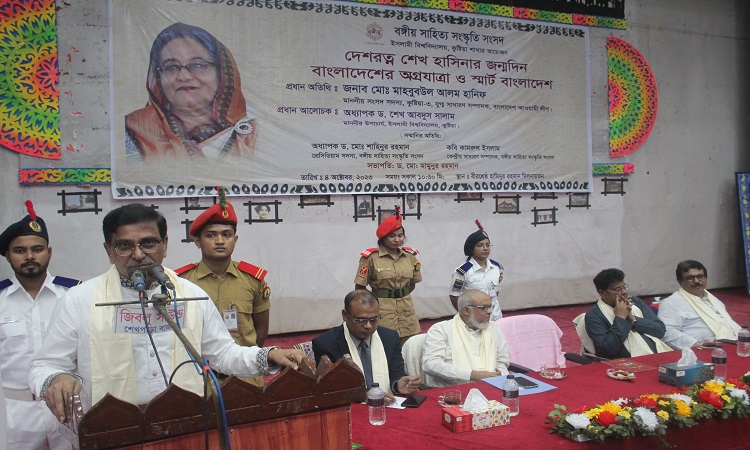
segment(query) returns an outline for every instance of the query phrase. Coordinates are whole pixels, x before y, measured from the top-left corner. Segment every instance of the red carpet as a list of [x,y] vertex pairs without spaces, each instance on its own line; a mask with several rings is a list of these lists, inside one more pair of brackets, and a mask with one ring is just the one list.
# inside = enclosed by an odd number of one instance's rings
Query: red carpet
[[[505,316],[512,316],[532,313],[545,315],[553,319],[563,332],[561,340],[563,352],[579,353],[581,344],[577,334],[573,326],[572,321],[576,316],[588,310],[592,304],[583,304],[570,306],[538,308],[507,312]],[[733,319],[741,325],[750,325],[750,297],[746,292],[746,288],[738,288],[722,289],[711,292],[725,304]],[[310,340],[326,330],[298,333],[291,333],[279,335],[271,335],[265,342],[265,346],[278,346],[284,348],[288,348],[298,343]],[[426,332],[428,328],[441,319],[421,320],[422,331]],[[649,304],[653,301],[653,297],[642,297],[643,301]],[[660,296],[665,299],[669,294]]]

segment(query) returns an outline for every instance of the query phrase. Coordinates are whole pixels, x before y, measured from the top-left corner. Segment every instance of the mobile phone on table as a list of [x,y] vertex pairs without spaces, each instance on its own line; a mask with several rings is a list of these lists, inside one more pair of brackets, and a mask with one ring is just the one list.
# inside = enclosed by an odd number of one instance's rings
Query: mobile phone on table
[[425,400],[427,396],[421,395],[412,394],[404,400],[401,406],[406,407],[415,408],[421,405]]
[[517,377],[519,378],[515,378],[520,388],[526,389],[535,388],[539,387],[539,385],[535,382],[531,380],[521,377]]

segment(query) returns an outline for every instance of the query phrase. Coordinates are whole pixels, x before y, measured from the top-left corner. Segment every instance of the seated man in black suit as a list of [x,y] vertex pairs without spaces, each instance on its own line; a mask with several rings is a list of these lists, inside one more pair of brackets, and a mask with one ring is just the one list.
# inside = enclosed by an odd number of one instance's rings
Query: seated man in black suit
[[[601,271],[593,280],[600,298],[585,314],[585,333],[592,342],[596,355],[605,358],[627,358],[673,350],[660,340],[664,335],[666,328],[664,324],[639,297],[628,297],[628,286],[624,281],[625,273],[618,269],[613,268]],[[588,352],[592,350],[585,342],[586,337],[582,335],[582,341]]]
[[393,393],[411,394],[419,388],[421,381],[418,376],[408,376],[405,372],[399,335],[396,331],[383,327],[378,328],[379,316],[379,300],[368,290],[355,290],[346,295],[342,312],[343,324],[328,331],[312,340],[316,363],[326,354],[333,363],[348,353],[364,373],[368,391],[375,381],[386,394],[386,403],[392,403],[394,399]]

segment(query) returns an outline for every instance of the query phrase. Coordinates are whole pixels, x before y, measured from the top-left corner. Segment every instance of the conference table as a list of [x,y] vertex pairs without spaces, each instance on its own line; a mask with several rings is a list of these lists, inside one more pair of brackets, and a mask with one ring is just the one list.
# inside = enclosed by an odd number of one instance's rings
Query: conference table
[[[636,372],[635,380],[623,381],[610,378],[606,372],[611,366],[601,362],[592,364],[565,368],[566,378],[559,380],[544,379],[537,372],[526,375],[557,387],[553,390],[520,397],[520,414],[512,418],[509,425],[455,434],[441,424],[442,410],[436,399],[448,388],[425,389],[417,392],[428,397],[420,407],[403,409],[387,408],[387,422],[381,426],[369,425],[367,407],[363,404],[352,404],[352,440],[364,450],[429,449],[458,449],[462,450],[486,448],[521,449],[575,449],[604,448],[631,449],[656,448],[661,445],[660,437],[637,437],[621,440],[609,439],[603,442],[574,442],[557,433],[549,434],[551,426],[546,423],[546,417],[556,404],[565,405],[570,412],[586,405],[592,407],[620,397],[631,398],[646,394],[661,394],[674,392],[677,388],[658,382],[658,365],[677,362],[682,354],[678,351],[631,358],[634,361],[654,368]],[[709,419],[693,427],[680,429],[670,428],[664,438],[677,448],[750,449],[750,418],[740,419]],[[728,378],[736,378],[750,371],[750,358],[737,357],[735,345],[724,345],[728,355],[727,372]],[[486,382],[477,382],[457,386],[464,398],[471,388],[477,388],[490,400],[501,401],[502,391]],[[694,350],[699,361],[711,361],[710,350]]]

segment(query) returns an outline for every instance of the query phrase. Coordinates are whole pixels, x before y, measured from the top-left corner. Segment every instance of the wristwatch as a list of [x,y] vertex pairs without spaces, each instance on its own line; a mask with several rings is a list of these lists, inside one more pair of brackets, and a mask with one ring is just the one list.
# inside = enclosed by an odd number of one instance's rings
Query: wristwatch
[[634,318],[631,322],[632,328],[635,328],[636,327],[637,319],[635,316]]

